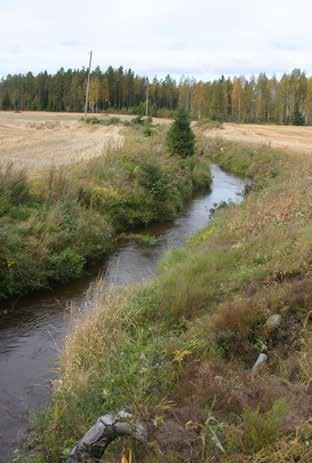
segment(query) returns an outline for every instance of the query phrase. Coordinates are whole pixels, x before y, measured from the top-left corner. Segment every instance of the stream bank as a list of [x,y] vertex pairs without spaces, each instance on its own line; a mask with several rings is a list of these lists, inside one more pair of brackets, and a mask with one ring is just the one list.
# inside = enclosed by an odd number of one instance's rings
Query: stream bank
[[0,329],[0,430],[0,462],[7,462],[7,456],[17,445],[27,430],[29,410],[38,408],[47,401],[50,381],[55,378],[55,368],[58,355],[62,350],[63,340],[71,321],[70,307],[74,304],[78,309],[85,307],[86,293],[90,305],[92,305],[93,292],[99,275],[106,274],[106,280],[113,284],[121,285],[133,282],[139,282],[153,276],[159,260],[163,253],[184,244],[186,239],[209,224],[210,208],[223,201],[239,202],[246,183],[233,175],[225,173],[213,164],[211,168],[213,177],[211,193],[199,195],[192,200],[185,211],[170,223],[162,225],[154,225],[147,228],[145,232],[157,238],[157,243],[150,248],[136,242],[127,242],[109,258],[103,264],[95,274],[71,283],[64,287],[20,300],[15,305],[7,304],[3,305]]

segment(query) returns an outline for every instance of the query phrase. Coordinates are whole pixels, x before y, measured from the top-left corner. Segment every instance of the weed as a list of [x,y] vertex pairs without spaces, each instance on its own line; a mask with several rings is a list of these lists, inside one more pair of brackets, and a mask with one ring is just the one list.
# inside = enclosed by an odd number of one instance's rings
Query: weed
[[264,413],[261,413],[259,407],[255,409],[246,408],[243,412],[242,416],[241,435],[235,435],[234,429],[230,429],[228,437],[229,441],[228,445],[235,449],[241,448],[242,452],[254,454],[262,448],[268,446],[278,439],[281,433],[281,427],[287,415],[288,409],[287,402],[283,399],[277,401],[273,404],[272,409]]

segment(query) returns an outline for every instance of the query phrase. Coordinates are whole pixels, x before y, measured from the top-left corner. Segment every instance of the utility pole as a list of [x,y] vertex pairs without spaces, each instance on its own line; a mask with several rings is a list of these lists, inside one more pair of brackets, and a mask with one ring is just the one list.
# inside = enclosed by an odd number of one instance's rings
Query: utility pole
[[92,51],[90,51],[89,65],[88,74],[87,87],[86,96],[85,107],[84,120],[86,123],[87,117],[88,105],[89,95],[90,77],[91,72],[92,56]]
[[148,118],[148,114],[149,98],[149,82],[147,78],[146,96],[146,118]]

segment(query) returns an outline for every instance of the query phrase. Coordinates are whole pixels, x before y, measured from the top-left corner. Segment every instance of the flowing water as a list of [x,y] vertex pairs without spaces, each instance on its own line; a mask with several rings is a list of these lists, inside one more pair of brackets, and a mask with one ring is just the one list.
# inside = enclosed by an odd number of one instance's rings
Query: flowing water
[[92,301],[92,290],[95,286],[99,274],[105,273],[107,280],[114,284],[123,284],[133,281],[141,281],[153,275],[160,257],[165,251],[182,245],[189,236],[208,225],[210,218],[210,209],[217,203],[229,200],[236,203],[242,200],[242,194],[245,185],[245,181],[224,172],[214,164],[212,167],[213,181],[211,193],[195,197],[181,215],[169,224],[148,227],[144,232],[157,237],[157,244],[149,248],[131,240],[121,247],[106,260],[97,272],[64,287],[13,302],[0,305],[0,463],[6,463],[27,432],[29,425],[29,413],[47,401],[50,381],[55,377],[55,367],[69,323],[71,305],[82,306],[88,296]]

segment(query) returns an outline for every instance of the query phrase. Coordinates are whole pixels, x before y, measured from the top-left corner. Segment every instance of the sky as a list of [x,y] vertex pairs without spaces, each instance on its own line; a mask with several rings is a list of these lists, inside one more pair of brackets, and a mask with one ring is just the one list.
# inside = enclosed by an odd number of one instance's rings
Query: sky
[[45,0],[0,0],[0,76],[31,71],[35,73],[45,70],[54,74],[59,68],[80,68],[88,65],[88,53],[91,48],[94,54],[93,65],[105,68],[109,65],[116,67],[132,68],[136,73],[152,77],[156,75],[163,77],[168,73],[177,78],[183,75],[205,80],[221,76],[250,75],[262,72],[279,75],[298,66],[312,75],[312,32],[311,28],[312,0],[187,0]]

